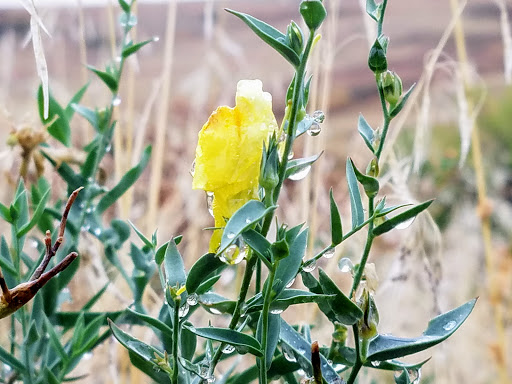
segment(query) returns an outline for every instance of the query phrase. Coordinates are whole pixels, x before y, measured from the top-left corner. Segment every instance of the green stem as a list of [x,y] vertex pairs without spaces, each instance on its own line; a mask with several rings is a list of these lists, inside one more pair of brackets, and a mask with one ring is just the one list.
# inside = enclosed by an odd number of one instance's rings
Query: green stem
[[384,16],[387,4],[387,0],[383,0],[382,5],[382,9],[381,14],[377,27],[377,36],[381,36],[382,32]]
[[385,98],[382,88],[380,87],[378,83],[377,82],[377,87],[378,87],[381,104],[384,116],[384,123],[380,140],[378,148],[375,154],[376,158],[377,156],[377,162],[380,158],[384,146],[385,140],[389,129],[390,121],[391,123],[391,118],[387,109]]
[[174,313],[173,328],[172,352],[172,358],[173,362],[171,384],[178,384],[178,375],[179,371],[178,362],[178,346],[180,330],[180,323],[179,314],[180,300],[178,299],[175,303]]
[[261,347],[262,347],[263,356],[260,360],[260,379],[259,384],[267,384],[267,366],[266,361],[268,338],[268,325],[270,309],[270,305],[273,299],[272,294],[272,288],[275,275],[280,261],[276,261],[273,266],[269,273],[266,284],[264,298],[262,313],[261,312],[262,320]]
[[354,383],[361,368],[363,364],[361,360],[360,353],[359,336],[359,332],[357,324],[354,324],[352,327],[354,335],[354,340],[356,352],[356,361],[353,367],[352,368],[351,373],[347,382],[347,384],[352,384]]

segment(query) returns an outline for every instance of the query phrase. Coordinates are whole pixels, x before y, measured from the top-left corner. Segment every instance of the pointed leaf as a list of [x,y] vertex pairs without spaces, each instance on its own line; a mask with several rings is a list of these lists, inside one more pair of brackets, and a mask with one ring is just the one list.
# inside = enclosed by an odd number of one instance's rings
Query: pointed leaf
[[119,199],[138,179],[146,167],[149,161],[151,153],[151,146],[148,146],[144,151],[141,158],[140,162],[134,167],[129,170],[121,179],[118,184],[102,197],[98,204],[96,208],[96,212],[100,214],[102,213]]
[[186,287],[188,294],[195,293],[198,287],[213,273],[218,269],[226,265],[213,253],[207,253],[197,260],[191,268],[188,275],[186,282]]
[[378,226],[373,229],[373,235],[378,236],[391,230],[401,223],[414,219],[417,215],[428,208],[434,200],[430,200],[415,206],[387,220],[382,224]]
[[261,346],[257,339],[251,336],[231,329],[210,327],[198,328],[188,326],[187,328],[193,333],[201,337],[229,344],[239,348],[239,354],[241,350],[252,354],[259,358],[263,356],[261,349]]
[[363,187],[367,196],[370,197],[375,197],[379,190],[379,183],[377,179],[373,177],[365,175],[359,171],[353,162],[351,158],[349,158],[350,163],[351,161],[351,166],[355,173],[356,177],[359,182]]
[[164,265],[167,283],[169,287],[180,287],[186,284],[186,276],[185,269],[182,256],[180,254],[174,241],[170,241],[167,247],[164,260]]
[[331,187],[330,192],[330,207],[331,229],[331,240],[333,245],[339,245],[343,240],[343,234],[341,216],[339,212],[338,208],[333,196],[333,191]]
[[[267,341],[267,349],[265,353],[265,357],[267,372],[270,368],[271,364],[279,339],[280,333],[281,318],[279,314],[274,314],[270,313],[268,318]],[[259,316],[256,333],[257,338],[260,343],[262,342],[262,336],[263,316]]]
[[234,213],[227,223],[221,238],[221,244],[216,254],[220,254],[225,251],[227,247],[231,245],[236,239],[239,236],[248,228],[257,223],[269,213],[276,209],[276,206],[266,208],[262,202],[255,200],[250,200]]
[[86,119],[96,131],[99,131],[99,120],[97,112],[91,109],[79,104],[72,103],[71,105],[70,103],[71,108],[77,113]]
[[458,329],[471,313],[476,303],[476,298],[459,307],[436,317],[430,321],[427,328],[422,335],[416,338],[401,338],[389,335],[384,335],[380,334],[370,342],[368,353],[368,360],[375,361],[382,361],[401,357],[422,351],[431,347],[445,340],[450,336]]
[[377,22],[379,22],[381,18],[382,7],[382,3],[378,4],[376,4],[375,0],[367,0],[366,3],[366,11],[369,16]]
[[242,235],[245,243],[253,250],[260,259],[264,262],[267,267],[271,268],[271,243],[262,235],[258,232],[252,229],[247,229],[249,230],[244,231]]
[[370,125],[369,125],[365,119],[362,114],[359,115],[358,124],[358,130],[368,148],[374,153],[373,143],[374,141],[374,132]]
[[323,154],[323,151],[317,155],[309,156],[311,157],[290,160],[287,165],[287,168],[285,174],[285,178],[288,178],[293,175],[299,173],[303,171],[306,172],[305,170],[310,168],[313,163],[317,161],[319,157]]
[[88,65],[87,68],[97,75],[108,87],[113,93],[117,93],[118,87],[118,81],[112,75],[112,74],[102,71],[92,66]]
[[300,65],[300,58],[294,50],[286,44],[286,36],[275,28],[262,21],[257,19],[250,15],[238,12],[226,8],[226,11],[238,17],[250,28],[265,42],[273,48],[279,53],[296,68]]
[[[130,221],[128,221],[130,225],[134,230],[141,241],[147,246],[151,249],[154,249],[154,245],[138,228]],[[164,253],[163,253],[159,264],[157,261],[157,263],[159,266],[163,260]],[[160,247],[159,250],[163,248],[161,247]],[[168,243],[164,244],[165,245]]]
[[125,47],[124,48],[122,52],[122,58],[126,58],[135,53],[139,50],[144,46],[150,43],[155,41],[155,39],[150,39],[145,41],[134,44],[131,44]]
[[143,322],[154,328],[158,330],[167,336],[172,338],[173,336],[173,331],[169,326],[158,319],[157,319],[145,314],[137,312],[134,310],[130,308],[126,309],[132,314]]
[[44,194],[38,204],[34,212],[32,217],[29,222],[24,225],[19,229],[17,233],[17,237],[20,238],[29,232],[39,221],[44,212],[46,205],[50,197],[50,188]]
[[0,345],[0,359],[3,363],[8,365],[16,371],[22,374],[22,375],[26,375],[28,373],[27,369],[23,363],[16,358],[10,353],[2,347]]
[[65,109],[65,115],[68,121],[71,121],[75,111],[72,106],[72,104],[78,104],[82,99],[89,85],[89,83],[87,83],[81,88],[77,91],[68,104]]
[[298,272],[304,256],[307,244],[308,233],[308,229],[305,229],[298,235],[290,245],[290,254],[280,262],[276,271],[275,279],[272,290],[278,295],[284,290],[287,284],[295,278]]
[[63,144],[68,147],[71,145],[71,131],[67,117],[65,112],[58,102],[54,98],[50,93],[49,99],[49,112],[47,120],[44,117],[44,107],[42,86],[40,86],[38,90],[38,96],[39,114],[43,124],[47,125],[48,133]]
[[394,117],[402,110],[411,94],[416,84],[413,84],[406,92],[402,97],[400,101],[390,112],[390,117]]
[[352,162],[348,158],[346,166],[346,174],[350,197],[351,206],[352,222],[352,230],[364,222],[364,212],[361,198],[355,173]]

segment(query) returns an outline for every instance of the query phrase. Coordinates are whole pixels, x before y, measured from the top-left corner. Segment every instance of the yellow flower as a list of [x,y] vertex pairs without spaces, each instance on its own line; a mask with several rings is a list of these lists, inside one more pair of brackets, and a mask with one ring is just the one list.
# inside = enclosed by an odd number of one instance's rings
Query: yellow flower
[[[270,135],[278,129],[277,123],[272,111],[272,99],[270,94],[262,91],[262,84],[260,80],[242,80],[237,84],[236,106],[232,108],[225,106],[219,107],[210,117],[199,133],[199,138],[196,150],[195,167],[193,181],[193,189],[201,189],[208,192],[213,193],[213,213],[216,227],[222,228],[233,213],[251,199],[258,199],[258,183],[263,142],[267,142]],[[214,231],[210,244],[210,252],[215,252],[219,245],[222,234],[222,229]]]

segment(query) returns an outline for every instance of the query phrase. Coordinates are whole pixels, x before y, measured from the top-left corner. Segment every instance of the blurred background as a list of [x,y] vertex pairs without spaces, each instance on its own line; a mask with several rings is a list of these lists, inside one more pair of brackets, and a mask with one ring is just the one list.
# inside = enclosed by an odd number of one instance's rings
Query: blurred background
[[[472,316],[452,338],[429,352],[434,356],[422,374],[424,383],[512,383],[512,193],[512,38],[510,28],[511,1],[504,0],[437,1],[389,0],[383,32],[390,37],[388,67],[399,74],[406,90],[414,83],[418,84],[405,110],[392,123],[381,174],[383,193],[391,203],[408,203],[437,198],[428,215],[419,216],[413,225],[380,238],[371,256],[380,282],[376,295],[381,318],[380,331],[405,336],[418,335],[430,318],[477,296],[481,296]],[[272,96],[277,121],[283,117],[286,90],[293,74],[291,66],[256,37],[241,21],[222,10],[227,7],[248,13],[284,31],[291,20],[299,21],[298,0],[139,1],[136,6],[138,22],[132,37],[135,41],[159,37],[128,62],[120,93],[121,102],[117,111],[118,124],[110,158],[103,165],[110,187],[138,160],[145,145],[153,144],[152,162],[141,179],[110,214],[132,221],[147,234],[157,229],[160,244],[176,234],[184,234],[181,250],[188,267],[206,250],[210,235],[201,229],[212,225],[203,191],[192,191],[190,171],[199,130],[217,105],[234,105],[236,86],[239,79],[259,78]],[[328,192],[331,186],[347,223],[350,215],[345,176],[345,158],[350,155],[361,170],[372,159],[357,132],[357,118],[361,112],[374,128],[381,124],[381,112],[374,77],[366,65],[368,50],[377,34],[360,1],[325,1],[329,15],[321,31],[322,39],[316,47],[309,72],[313,74],[309,113],[320,109],[327,115],[320,136],[298,139],[295,158],[325,152],[304,180],[287,183],[280,203],[279,216],[291,226],[307,221],[311,228],[310,255],[330,241]],[[83,85],[91,82],[82,104],[100,108],[109,102],[109,92],[85,67],[86,63],[102,69],[117,56],[118,22],[119,11],[115,0],[35,0],[37,13],[49,34],[41,33],[51,92],[63,104]],[[35,94],[40,83],[30,37],[30,13],[22,6],[29,0],[0,0],[0,157],[1,201],[7,205],[13,194],[21,162],[21,149],[7,144],[10,133],[26,128],[42,131]],[[110,340],[77,368],[77,373],[91,373],[84,383],[141,383],[150,381],[131,367],[122,347]],[[108,270],[108,263],[93,242],[84,242],[81,268],[71,287],[71,300],[64,305],[79,307],[106,279],[117,280]],[[50,140],[55,158],[80,164],[83,145],[93,137],[92,129],[78,116],[73,121],[74,147],[70,150]],[[344,289],[349,287],[350,276],[338,270],[337,263],[343,257],[359,260],[364,240],[364,233],[338,248],[334,257],[321,263]],[[316,310],[299,315],[292,310],[284,314],[290,322],[309,321],[318,324],[314,337],[327,340],[329,332]],[[131,302],[121,282],[112,285],[110,299],[99,304],[106,308],[124,308]],[[225,296],[233,295],[239,274],[235,268],[221,283]],[[65,189],[47,163],[47,177],[55,183],[54,196],[63,196]],[[364,373],[360,383],[373,382],[374,372]],[[26,182],[35,182],[35,170],[29,170]],[[378,382],[393,382],[392,376],[382,375]],[[159,303],[158,292],[147,298]]]

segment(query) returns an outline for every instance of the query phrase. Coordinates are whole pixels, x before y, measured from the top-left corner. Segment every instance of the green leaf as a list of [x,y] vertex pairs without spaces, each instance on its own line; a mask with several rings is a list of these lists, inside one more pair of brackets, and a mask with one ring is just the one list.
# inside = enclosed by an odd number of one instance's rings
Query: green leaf
[[145,41],[134,44],[130,44],[124,47],[123,51],[122,52],[122,58],[126,58],[135,53],[139,50],[144,46],[150,43],[155,41],[155,39],[150,39]]
[[[67,329],[74,327],[78,320],[80,316],[83,316],[85,325],[87,325],[98,317],[98,315],[104,315],[104,318],[108,317],[110,319],[117,319],[126,312],[125,311],[101,312],[56,312],[53,318],[52,316],[52,321],[55,326],[61,326]],[[108,325],[105,319],[102,325]]]
[[[183,327],[180,331],[180,341],[181,347],[180,352],[183,357],[188,360],[192,360],[194,356],[196,350],[197,342],[197,336],[186,327]],[[193,325],[186,321],[185,325]]]
[[415,82],[406,92],[402,97],[400,101],[390,112],[390,117],[394,117],[402,110],[416,85]]
[[369,16],[377,22],[379,22],[381,18],[382,8],[382,3],[378,4],[376,4],[375,0],[367,0],[366,3],[366,11]]
[[213,313],[218,314],[218,312],[232,314],[234,310],[236,305],[236,301],[229,300],[222,296],[213,292],[207,292],[199,296],[198,301],[202,306],[206,308]]
[[49,98],[49,111],[48,118],[44,119],[44,99],[42,87],[41,85],[38,90],[38,102],[40,118],[43,124],[47,125],[48,133],[63,144],[68,147],[71,145],[71,131],[66,113],[60,105],[50,93]]
[[[430,357],[419,363],[411,364],[401,362],[393,359],[379,362],[379,364],[374,364],[370,361],[366,361],[364,365],[376,369],[382,370],[391,371],[410,370],[415,371],[419,370],[422,366],[430,360]],[[355,358],[354,361],[355,363]]]
[[[282,355],[279,356],[274,358],[267,374],[269,381],[272,380],[285,379],[285,383],[290,384],[298,383],[291,374],[291,379],[287,375],[300,369],[300,365],[296,362],[290,362]],[[258,378],[259,370],[257,366],[253,365],[252,367],[238,374],[232,376],[227,379],[227,384],[246,384],[252,382]]]
[[2,347],[0,345],[0,361],[8,365],[14,370],[18,372],[23,376],[27,374],[27,369],[22,362],[17,359],[10,353]]
[[429,348],[445,340],[450,336],[458,329],[471,313],[476,303],[476,298],[459,307],[436,317],[430,321],[427,328],[422,335],[416,338],[401,338],[389,335],[384,335],[380,334],[371,341],[369,346],[367,359],[373,361],[382,361],[401,357],[419,352]]
[[231,329],[210,327],[198,328],[188,326],[187,328],[193,333],[201,337],[229,344],[238,347],[239,354],[246,351],[258,357],[262,357],[263,355],[261,350],[261,346],[257,339],[251,336]]
[[271,243],[262,235],[258,232],[252,229],[247,229],[249,230],[244,231],[242,235],[245,243],[253,250],[260,259],[264,262],[267,267],[271,268]]
[[110,282],[108,282],[90,299],[89,299],[87,303],[82,307],[82,311],[89,311],[94,305],[101,297],[106,290]]
[[148,146],[144,151],[141,158],[140,162],[134,167],[129,170],[121,179],[118,184],[102,197],[98,204],[96,208],[96,212],[100,214],[102,213],[113,204],[135,183],[142,173],[146,167],[150,158],[151,152],[151,146]]
[[118,82],[114,77],[112,74],[102,71],[92,66],[88,65],[87,68],[97,75],[107,86],[113,93],[117,93],[118,89]]
[[50,188],[44,194],[41,199],[34,212],[32,217],[29,222],[24,225],[19,229],[17,233],[17,237],[20,238],[26,234],[37,224],[44,212],[47,203],[50,197]]
[[306,250],[308,234],[308,229],[305,229],[296,237],[290,245],[290,252],[289,256],[282,260],[280,262],[276,271],[274,284],[272,289],[277,296],[285,289],[286,285],[296,277]]
[[180,254],[174,241],[170,241],[167,247],[164,259],[164,266],[166,277],[166,281],[169,287],[180,287],[186,284],[186,274],[182,256]]
[[284,34],[266,23],[247,14],[234,11],[235,10],[226,9],[226,11],[238,17],[239,18],[256,33],[256,35],[273,48],[297,69],[300,64],[300,58],[294,50],[285,43],[286,37]]
[[339,212],[338,208],[333,196],[333,191],[331,187],[330,192],[330,207],[331,229],[331,240],[333,245],[339,245],[343,240],[343,234],[341,216]]
[[17,271],[12,262],[11,254],[6,239],[2,234],[0,245],[0,266],[5,274],[6,281],[9,285],[15,281],[11,281],[11,278],[17,277],[18,275]]
[[72,121],[71,120],[74,115],[75,110],[73,109],[72,104],[77,104],[80,102],[84,95],[89,85],[89,83],[87,83],[81,88],[75,94],[70,101],[66,107],[65,111],[65,115],[68,121]]
[[137,312],[134,310],[130,308],[126,309],[136,317],[141,320],[145,323],[154,328],[160,331],[167,336],[171,338],[173,337],[173,331],[169,326],[157,319],[142,313]]
[[364,212],[361,198],[355,173],[352,162],[349,157],[346,164],[346,174],[350,197],[352,218],[352,230],[364,222]]
[[217,274],[203,282],[196,290],[195,292],[199,295],[201,295],[207,293],[220,278],[222,274]]
[[127,1],[123,0],[118,0],[118,2],[122,10],[126,13],[130,13],[131,9],[130,10],[131,6]]
[[330,305],[338,321],[343,324],[348,325],[354,325],[363,315],[362,310],[346,296],[343,293],[324,271],[320,267],[319,272],[319,283],[322,289],[325,294],[336,295],[330,302]]
[[308,115],[306,115],[301,121],[297,123],[297,127],[295,136],[296,138],[302,135],[308,131],[315,121],[315,120],[312,116]]
[[[289,306],[294,305],[308,303],[327,303],[336,296],[333,295],[319,294],[296,289],[284,289],[278,297],[273,300],[270,306],[270,310],[286,310]],[[253,299],[247,302],[247,308],[246,313],[251,313],[259,311],[263,308],[263,297],[261,293],[258,293]]]
[[375,197],[379,190],[379,183],[377,179],[373,177],[365,175],[359,171],[353,162],[351,158],[348,158],[354,171],[357,179],[364,189],[367,196],[370,197]]
[[303,172],[308,172],[305,170],[309,170],[312,164],[317,161],[319,157],[323,154],[323,151],[317,155],[309,156],[311,157],[290,160],[287,165],[287,168],[285,174],[285,178],[289,178],[294,175]]
[[378,236],[383,234],[391,230],[400,224],[414,219],[417,215],[428,208],[434,200],[430,200],[415,206],[387,220],[382,224],[374,228],[372,232],[374,236]]
[[48,384],[61,384],[61,381],[53,374],[51,370],[48,369],[48,367],[45,367],[44,370],[45,383]]
[[[279,314],[274,314],[270,313],[268,317],[267,342],[267,349],[265,353],[265,357],[267,372],[270,368],[271,364],[279,339],[280,333],[281,318]],[[256,333],[257,338],[260,343],[262,342],[262,336],[263,316],[260,315],[258,321]]]
[[[151,249],[154,249],[155,245],[134,225],[131,221],[128,221],[130,225],[134,230],[139,238],[140,239],[141,239],[143,243]],[[161,258],[159,263],[157,260],[157,264],[160,265],[163,261],[165,252],[163,251],[167,248],[167,243],[166,243],[161,247],[159,248],[159,252],[162,248]],[[157,253],[158,255],[158,250]]]
[[273,211],[278,207],[274,206],[267,208],[262,202],[255,200],[250,200],[234,213],[227,223],[221,238],[221,244],[216,254],[221,254],[228,247],[247,229],[258,222],[269,213]]
[[9,208],[4,205],[1,202],[0,204],[0,215],[6,222],[11,223],[13,222],[13,218],[11,216]]
[[82,105],[73,103],[69,105],[71,106],[71,108],[77,113],[86,119],[96,131],[99,131],[99,120],[98,113],[95,111]]
[[225,264],[213,253],[207,253],[197,260],[191,268],[188,275],[186,282],[186,287],[188,294],[195,293],[198,287],[213,273],[219,268],[223,267]]
[[358,124],[358,130],[368,148],[374,153],[373,143],[375,138],[374,131],[364,118],[362,114],[359,115]]
[[[280,339],[288,346],[290,351],[292,351],[294,356],[303,369],[307,372],[309,376],[312,376],[311,357],[311,344],[307,341],[291,326],[287,322],[281,318]],[[328,384],[332,384],[339,383],[339,376],[322,354],[320,354],[321,364],[321,369],[323,377]]]

